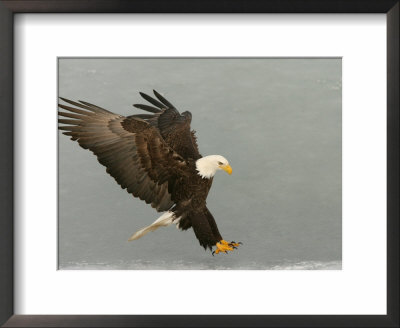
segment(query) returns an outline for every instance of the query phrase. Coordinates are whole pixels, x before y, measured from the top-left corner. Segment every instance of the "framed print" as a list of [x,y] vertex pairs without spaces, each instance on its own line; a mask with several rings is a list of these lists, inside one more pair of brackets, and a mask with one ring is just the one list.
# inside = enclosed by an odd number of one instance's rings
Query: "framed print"
[[[366,326],[398,326],[398,85],[399,1],[309,2],[286,1],[277,3],[183,4],[177,2],[95,1],[88,3],[61,1],[0,1],[2,54],[2,141],[1,298],[1,322],[5,327],[20,326],[214,326],[218,325],[283,327]],[[185,232],[163,227],[174,223]],[[131,154],[125,157],[115,150],[123,148]]]

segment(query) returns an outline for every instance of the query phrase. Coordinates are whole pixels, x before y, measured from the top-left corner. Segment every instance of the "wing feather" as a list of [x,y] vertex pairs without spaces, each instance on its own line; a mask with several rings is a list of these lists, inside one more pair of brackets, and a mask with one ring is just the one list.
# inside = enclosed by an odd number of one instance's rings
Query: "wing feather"
[[150,112],[155,113],[160,113],[161,111],[161,110],[155,107],[147,105],[141,104],[134,104],[133,106],[140,109]]
[[168,108],[175,108],[173,104],[172,104],[159,93],[155,90],[153,90],[154,95]]
[[139,118],[118,115],[98,106],[83,101],[77,102],[63,98],[61,99],[72,106],[62,104],[58,106],[66,111],[60,111],[59,115],[68,119],[60,118],[59,123],[66,124],[58,127],[66,135],[70,136],[72,140],[76,140],[82,148],[91,150],[97,157],[99,162],[107,168],[107,173],[111,175],[123,189],[127,189],[128,192],[146,202],[159,211],[165,211],[171,208],[174,203],[173,191],[168,186],[169,181],[174,181],[178,177],[187,173],[187,163],[165,143],[158,130]]
[[149,102],[155,106],[161,109],[165,109],[167,107],[162,103],[160,102],[148,95],[142,92],[139,92],[142,97]]
[[151,115],[147,114],[137,114],[129,117],[135,117],[142,118],[151,125],[157,128],[167,144],[174,150],[186,159],[196,159],[201,158],[196,140],[195,131],[190,129],[190,125],[192,117],[191,113],[186,111],[181,114],[179,112],[174,105],[158,92],[154,90],[152,91],[157,99],[155,99],[144,93],[140,92],[140,95],[151,104],[157,107],[155,107],[143,104],[134,104],[135,107],[155,114]]

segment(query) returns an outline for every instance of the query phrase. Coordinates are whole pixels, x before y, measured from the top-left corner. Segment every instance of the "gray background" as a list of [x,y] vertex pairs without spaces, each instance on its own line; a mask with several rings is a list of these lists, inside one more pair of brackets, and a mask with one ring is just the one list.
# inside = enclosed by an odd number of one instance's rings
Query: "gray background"
[[227,240],[243,241],[243,245],[236,251],[214,257],[200,246],[191,229],[185,232],[178,231],[174,226],[160,229],[132,242],[127,241],[133,232],[153,222],[160,214],[140,200],[134,198],[124,190],[108,175],[92,153],[83,149],[60,133],[59,140],[59,269],[341,269],[341,59],[325,59],[134,59],[79,59],[61,58],[59,62],[59,95],[74,100],[85,100],[122,115],[129,115],[141,111],[132,107],[132,103],[145,103],[139,95],[138,90],[150,94],[152,89],[159,91],[181,111],[190,110],[193,116],[192,126],[197,132],[200,151],[203,155],[221,154],[229,160],[233,168],[233,175],[218,171],[208,198],[208,206],[216,220],[222,235]]

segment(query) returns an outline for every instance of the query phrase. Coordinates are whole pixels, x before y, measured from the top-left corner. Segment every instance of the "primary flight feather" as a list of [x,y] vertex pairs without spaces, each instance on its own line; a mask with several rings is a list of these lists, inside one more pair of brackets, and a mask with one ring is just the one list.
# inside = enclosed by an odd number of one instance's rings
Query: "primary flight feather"
[[129,240],[137,239],[161,226],[165,226],[175,223],[182,231],[192,228],[202,247],[210,249],[215,245],[215,253],[231,251],[241,243],[228,242],[223,239],[212,215],[206,205],[206,199],[212,184],[213,177],[218,170],[223,170],[231,175],[232,169],[225,157],[219,155],[201,156],[198,149],[195,133],[190,126],[192,115],[188,111],[181,113],[157,91],[153,90],[156,99],[144,93],[139,94],[152,105],[137,104],[133,105],[152,114],[138,114],[125,117],[84,101],[77,102],[61,98],[65,104],[58,104],[63,111],[59,111],[59,123],[64,124],[59,129],[82,147],[91,151],[97,156],[99,162],[106,167],[107,173],[111,175],[123,189],[149,204],[159,212],[166,212],[153,223],[132,235]]

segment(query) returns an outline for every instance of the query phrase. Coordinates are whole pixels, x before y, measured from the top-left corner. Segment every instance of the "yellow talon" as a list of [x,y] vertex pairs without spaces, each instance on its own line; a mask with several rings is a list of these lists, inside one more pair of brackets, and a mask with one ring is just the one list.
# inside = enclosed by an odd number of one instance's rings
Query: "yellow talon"
[[218,249],[222,252],[231,251],[234,249],[227,244],[225,244],[220,242],[216,244],[217,249]]
[[211,255],[218,254],[221,252],[227,253],[227,251],[233,251],[236,247],[240,245],[242,243],[228,242],[224,240],[220,240],[222,241],[216,243],[216,250]]
[[222,240],[219,242],[225,245],[236,247],[240,246],[243,243],[238,242],[240,243],[233,242],[235,241],[230,242],[224,241],[226,240]]

